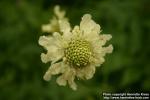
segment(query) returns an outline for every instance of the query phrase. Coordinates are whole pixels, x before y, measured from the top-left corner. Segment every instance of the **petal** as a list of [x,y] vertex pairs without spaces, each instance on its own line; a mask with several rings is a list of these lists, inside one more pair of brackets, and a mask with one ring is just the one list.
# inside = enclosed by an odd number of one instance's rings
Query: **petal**
[[49,36],[40,36],[39,40],[39,44],[47,49],[47,48],[53,44],[54,38]]
[[62,86],[66,86],[67,82],[64,78],[62,74],[61,76],[58,77],[56,81],[58,85]]
[[92,15],[86,14],[82,17],[82,19],[80,23],[80,29],[85,33],[89,32],[89,30],[90,32],[92,27],[93,21],[91,21],[91,16]]
[[72,32],[73,37],[79,37],[83,36],[83,34],[80,29],[79,26],[76,25],[73,29]]
[[58,19],[55,17],[53,17],[50,21],[51,27],[51,31],[49,31],[53,33],[54,32],[59,32],[60,31],[59,26]]
[[106,47],[103,47],[102,50],[102,56],[105,56],[106,53],[112,53],[113,49],[113,47],[114,46],[110,45]]
[[91,79],[93,76],[95,72],[95,66],[91,65],[89,67],[88,65],[85,69],[85,78],[87,79]]
[[77,86],[75,82],[74,83],[74,79],[73,81],[69,81],[70,87],[71,88],[74,90],[77,90]]
[[55,75],[61,73],[63,67],[61,65],[61,61],[60,63],[56,63],[51,65],[45,74],[43,78],[45,79],[43,80],[49,81],[50,80],[52,75]]
[[94,65],[98,67],[103,63],[105,62],[104,56],[108,53],[110,53],[114,50],[113,49],[112,45],[107,46],[109,47],[104,47],[100,50],[99,48],[99,51],[102,51],[100,52],[95,52],[95,55],[94,53],[93,57],[90,58],[90,62],[93,66]]
[[95,72],[95,66],[91,64],[91,65],[84,67],[86,68],[78,69],[77,71],[77,75],[76,73],[77,77],[78,77],[82,79],[91,79],[93,76]]
[[61,33],[55,32],[53,34],[54,40],[55,38],[54,44],[60,48],[64,49],[63,48],[65,47],[66,43],[66,41],[64,40],[62,35],[59,34]]
[[50,22],[51,23],[42,25],[42,31],[45,32],[51,33],[54,32],[59,32],[59,26],[58,19],[55,17],[53,17],[50,21]]
[[45,49],[51,51],[49,50],[55,51],[55,50],[60,48],[58,47],[61,47],[59,43],[56,43],[59,41],[51,36],[41,36],[39,39],[39,44],[45,48]]
[[61,41],[62,40],[62,36],[57,32],[55,32],[54,31],[53,36],[56,40],[60,40]]
[[70,32],[71,29],[70,24],[67,20],[68,19],[62,19],[64,20],[60,20],[59,23],[60,27],[60,31],[64,33],[64,34]]
[[64,40],[69,41],[70,41],[72,34],[70,31],[71,31],[70,23],[66,20],[60,20],[59,23],[60,27],[60,31],[63,32],[63,36],[62,34]]
[[52,31],[51,26],[51,24],[46,24],[42,25],[42,31],[45,32],[51,32]]
[[47,63],[47,62],[51,61],[50,55],[48,54],[46,54],[42,53],[41,55],[41,59],[43,63]]
[[74,81],[75,75],[75,70],[68,67],[67,66],[63,74],[57,78],[56,82],[61,86],[65,86],[67,81],[68,81],[69,86],[74,90],[78,89],[77,88],[77,86]]
[[98,34],[102,31],[100,30],[101,28],[99,24],[96,24],[94,21],[94,26],[92,30],[93,33]]
[[[52,62],[53,63],[54,63],[59,60],[63,58],[64,54],[64,51],[60,49],[57,49],[56,51],[55,49],[53,53],[51,49],[51,53],[49,50],[47,54],[51,56],[48,58],[50,58]],[[50,48],[53,49],[55,48]]]
[[[89,37],[95,35],[99,33],[100,33],[100,26],[94,22],[91,18],[91,15],[89,14],[85,14],[82,18],[82,20],[80,24],[80,30],[83,31],[84,34]],[[91,36],[89,36],[89,35],[90,35]]]
[[74,83],[75,76],[76,72],[75,74],[75,69],[71,68],[67,65],[66,64],[65,70],[64,70],[62,75],[58,77],[56,81],[58,84],[58,85],[63,86],[65,86],[67,81],[68,81],[68,83],[71,89],[72,88],[74,90],[78,89],[77,88],[77,86],[75,82]]
[[54,12],[59,19],[60,19],[64,18],[65,14],[65,11],[61,11],[60,8],[61,7],[57,5],[56,7],[55,5]]
[[93,43],[97,42],[99,39],[99,33],[101,32],[100,27],[101,26],[97,24],[91,19],[91,15],[87,14],[85,14],[82,18],[82,20],[80,24],[80,29],[83,33],[84,37],[87,41],[89,41]]
[[63,58],[64,54],[64,51],[55,47],[56,46],[52,47],[51,45],[51,48],[49,48],[47,53],[46,54],[42,53],[41,55],[41,59],[43,63],[48,63],[46,62],[52,61],[52,63],[54,63],[62,58]]
[[56,45],[61,48],[63,49],[67,47],[68,46],[68,42],[62,37],[64,36],[61,36],[58,32],[54,32],[56,33],[53,33],[53,37],[55,38],[55,45]]
[[84,71],[80,69],[77,69],[76,74],[77,72],[76,76],[81,79],[85,79],[84,75],[85,77],[84,72]]
[[48,70],[43,77],[44,80],[49,81],[50,80],[52,75],[51,74]]
[[72,87],[73,90],[77,90],[77,86],[75,82],[74,83],[75,75],[76,74],[74,69],[71,69],[69,73],[68,79],[68,83],[71,89]]
[[91,57],[90,59],[90,63],[95,66],[98,67],[100,67],[101,64],[105,62],[105,59],[103,58],[104,57],[98,54],[94,57]]
[[42,61],[45,63],[47,63],[49,61],[55,62],[60,59],[64,56],[64,50],[62,45],[64,45],[61,43],[64,43],[60,41],[60,37],[61,38],[58,33],[53,36],[55,37],[47,36],[41,36],[39,40],[39,44],[43,46],[45,49],[46,47],[47,53],[46,54],[42,53],[41,56]]
[[111,39],[113,37],[109,34],[102,34],[104,35],[100,35],[100,41],[102,42],[100,42],[102,46],[106,44],[105,43]]

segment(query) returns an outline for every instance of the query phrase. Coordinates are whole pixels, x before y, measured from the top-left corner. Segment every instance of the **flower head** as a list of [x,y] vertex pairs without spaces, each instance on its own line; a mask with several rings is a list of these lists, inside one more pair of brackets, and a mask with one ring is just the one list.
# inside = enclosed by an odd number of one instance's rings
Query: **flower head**
[[51,19],[49,24],[46,24],[42,25],[42,31],[45,32],[49,33],[58,32],[60,33],[64,31],[62,30],[61,30],[64,25],[65,24],[69,25],[66,27],[70,27],[70,25],[67,18],[65,16],[66,12],[65,14],[65,11],[60,10],[60,5],[59,7],[58,5],[54,7],[54,12],[55,16],[53,16],[52,21]]
[[113,49],[112,45],[110,45],[106,47],[104,46],[106,42],[106,41],[110,40],[112,36],[111,35],[101,34],[100,26],[91,19],[91,15],[89,14],[85,14],[82,18],[82,19],[79,26],[75,26],[73,30],[70,30],[70,26],[69,28],[67,24],[64,24],[63,29],[62,27],[63,33],[62,35],[57,32],[54,32],[52,36],[41,36],[39,40],[39,44],[44,47],[47,51],[47,54],[43,53],[41,54],[41,58],[44,63],[50,62],[51,60],[51,65],[45,74],[44,77],[45,80],[50,80],[52,75],[60,74],[58,75],[61,75],[57,78],[56,82],[61,86],[65,86],[68,83],[70,87],[74,90],[78,89],[77,88],[77,86],[74,81],[76,77],[80,79],[91,79],[95,73],[96,67],[100,66],[105,60],[104,57],[106,53],[111,53]]

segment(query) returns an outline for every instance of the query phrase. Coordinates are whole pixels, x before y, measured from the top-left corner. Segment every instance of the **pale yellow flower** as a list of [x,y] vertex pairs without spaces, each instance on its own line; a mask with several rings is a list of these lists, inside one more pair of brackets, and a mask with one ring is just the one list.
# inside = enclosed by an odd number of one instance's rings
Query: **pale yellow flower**
[[55,16],[53,16],[52,20],[51,18],[49,24],[46,24],[42,25],[42,31],[45,32],[49,33],[58,32],[60,33],[64,31],[63,30],[62,26],[63,28],[65,23],[67,26],[68,27],[70,27],[70,25],[67,18],[65,16],[65,11],[60,10],[60,8],[58,5],[54,7],[54,12]]
[[43,53],[41,54],[41,58],[44,63],[51,62],[51,65],[47,71],[44,76],[44,79],[48,81],[50,80],[52,75],[54,75],[58,74],[59,76],[56,81],[60,86],[64,86],[68,83],[70,87],[74,90],[76,90],[77,86],[75,82],[74,83],[75,78],[84,79],[91,79],[95,73],[96,67],[98,67],[105,61],[104,57],[106,53],[111,53],[113,49],[112,45],[110,45],[106,47],[104,46],[106,42],[112,38],[112,36],[107,34],[100,34],[101,30],[100,31],[100,26],[93,21],[90,14],[85,14],[82,18],[81,22],[79,26],[75,26],[73,30],[71,31],[67,24],[64,24],[63,30],[63,34],[61,36],[58,32],[54,32],[52,36],[41,36],[39,40],[39,44],[44,47],[47,51],[47,54]]

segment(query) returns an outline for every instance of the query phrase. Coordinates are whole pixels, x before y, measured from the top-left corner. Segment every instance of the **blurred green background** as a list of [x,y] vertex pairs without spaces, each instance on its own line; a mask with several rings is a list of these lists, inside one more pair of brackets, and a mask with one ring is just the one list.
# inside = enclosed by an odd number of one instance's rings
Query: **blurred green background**
[[[150,0],[0,0],[0,100],[98,100],[102,99],[102,92],[150,92]],[[47,24],[49,20],[53,15],[53,8],[57,3],[67,12],[67,16],[70,20],[73,26],[79,23],[83,14],[88,13],[92,15],[94,20],[101,25],[104,34],[112,34],[113,38],[109,43],[112,43],[114,47],[114,50],[112,54],[106,56],[106,61],[101,67],[97,68],[96,73],[92,79],[88,80],[76,80],[78,87],[78,91],[73,91],[68,87],[61,87],[57,85],[55,81],[56,77],[54,76],[50,82],[43,81],[43,76],[50,64],[44,64],[41,62],[40,55],[43,51],[42,47],[38,45],[39,36],[44,35],[41,31],[41,24]]]

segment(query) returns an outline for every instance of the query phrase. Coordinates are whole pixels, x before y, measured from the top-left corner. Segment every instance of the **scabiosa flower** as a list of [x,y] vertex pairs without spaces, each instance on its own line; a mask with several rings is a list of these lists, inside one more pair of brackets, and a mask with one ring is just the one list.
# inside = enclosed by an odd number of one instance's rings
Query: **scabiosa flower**
[[75,26],[73,30],[66,24],[66,27],[64,23],[63,31],[62,35],[57,32],[54,32],[52,36],[41,36],[39,40],[39,44],[44,47],[47,51],[47,54],[43,53],[41,54],[41,58],[44,63],[51,62],[51,65],[47,71],[44,76],[44,79],[48,81],[50,80],[52,75],[56,75],[58,74],[59,76],[56,81],[60,86],[64,86],[68,83],[70,87],[74,90],[76,90],[77,86],[75,82],[74,83],[75,78],[84,79],[91,79],[95,73],[96,67],[98,67],[105,61],[104,57],[106,53],[111,53],[113,49],[112,45],[110,45],[106,47],[104,46],[106,42],[106,41],[110,40],[112,36],[107,34],[100,34],[101,30],[100,29],[100,25],[96,24],[91,18],[91,14],[85,14],[82,18],[81,22],[79,26]]
[[55,17],[54,15],[52,19],[51,19],[49,24],[46,24],[42,25],[42,31],[45,32],[50,33],[57,32],[62,33],[63,32],[62,28],[64,25],[64,24],[68,25],[69,28],[70,26],[70,25],[67,18],[65,16],[66,12],[62,10],[60,10],[60,5],[59,7],[58,5],[54,7],[54,11]]

